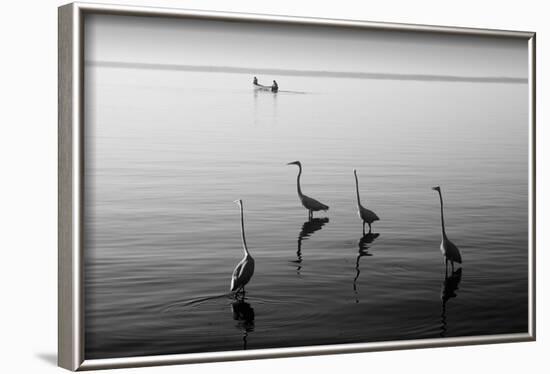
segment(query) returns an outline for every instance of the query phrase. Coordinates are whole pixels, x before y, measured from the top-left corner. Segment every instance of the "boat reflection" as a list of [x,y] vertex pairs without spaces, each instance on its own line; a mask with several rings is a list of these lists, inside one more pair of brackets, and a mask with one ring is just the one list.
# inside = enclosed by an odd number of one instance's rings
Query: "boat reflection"
[[248,302],[244,301],[244,299],[240,299],[240,300],[233,302],[231,306],[232,306],[233,319],[238,322],[236,326],[243,331],[243,349],[246,350],[247,348],[247,344],[248,334],[254,330],[255,325],[254,321],[255,319],[255,315],[254,310]]
[[372,254],[368,252],[369,246],[380,234],[378,233],[369,233],[362,236],[358,243],[359,250],[358,255],[356,259],[356,265],[355,267],[356,271],[356,275],[353,281],[353,286],[355,297],[355,303],[359,303],[357,288],[357,283],[360,273],[360,259],[365,256],[372,256]]
[[297,244],[297,249],[296,256],[297,254],[297,259],[293,261],[293,262],[298,264],[297,269],[297,273],[299,274],[301,269],[302,257],[302,242],[310,237],[315,232],[321,230],[323,226],[329,222],[329,218],[313,218],[303,223],[301,230],[298,237]]
[[456,292],[460,283],[462,275],[462,268],[460,268],[449,275],[446,271],[444,281],[442,285],[441,292],[442,309],[441,316],[441,329],[440,336],[442,337],[446,336],[447,330],[447,322],[446,305],[449,299],[457,297]]
[[[253,114],[252,112],[254,126],[262,125],[270,125],[277,126],[278,115],[277,100],[277,92],[272,92],[269,85],[269,90],[253,89]],[[265,94],[269,93],[269,95]]]

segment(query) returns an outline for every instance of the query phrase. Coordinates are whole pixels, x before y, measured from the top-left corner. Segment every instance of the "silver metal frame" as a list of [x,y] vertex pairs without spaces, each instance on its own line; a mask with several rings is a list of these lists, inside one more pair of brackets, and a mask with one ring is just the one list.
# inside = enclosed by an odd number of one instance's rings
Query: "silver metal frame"
[[[58,365],[70,371],[220,361],[330,354],[449,346],[530,341],[535,341],[535,295],[536,183],[536,130],[535,105],[536,33],[530,32],[510,31],[342,20],[215,12],[205,11],[82,3],[73,3],[59,7],[59,93],[59,150],[58,191],[59,195],[58,242]],[[372,30],[387,30],[485,36],[499,38],[523,39],[528,43],[529,67],[529,254],[529,327],[526,333],[366,343],[222,352],[85,360],[84,353],[83,223],[84,147],[84,17],[88,14],[100,14],[214,20],[226,21],[318,26]]]

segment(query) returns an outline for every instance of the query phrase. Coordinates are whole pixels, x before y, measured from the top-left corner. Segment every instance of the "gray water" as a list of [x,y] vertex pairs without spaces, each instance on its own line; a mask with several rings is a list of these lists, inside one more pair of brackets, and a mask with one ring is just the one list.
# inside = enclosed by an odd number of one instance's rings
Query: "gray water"
[[[262,84],[277,78],[282,92],[253,92],[250,75],[100,67],[86,67],[86,95],[85,236],[85,357],[100,358],[397,340],[526,332],[528,325],[528,109],[526,84],[380,80],[289,76],[259,77]],[[235,199],[243,199],[247,242],[257,266],[243,302],[237,302],[228,294],[231,272],[242,257],[239,212]],[[464,263],[461,271],[447,277],[440,250],[441,232],[438,195],[430,187],[442,185],[447,236],[460,248]],[[309,222],[296,194],[297,167],[285,164],[298,159],[303,163],[302,192],[330,206],[328,213],[315,213],[316,220]],[[380,216],[371,236],[363,239],[361,222],[357,215],[353,168],[357,168],[363,204]]]

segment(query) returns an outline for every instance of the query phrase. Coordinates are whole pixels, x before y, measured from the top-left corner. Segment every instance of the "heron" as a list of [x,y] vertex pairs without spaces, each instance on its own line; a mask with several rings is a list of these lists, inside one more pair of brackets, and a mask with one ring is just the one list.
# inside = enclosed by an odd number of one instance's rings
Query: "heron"
[[447,273],[448,264],[450,261],[452,270],[454,273],[454,263],[456,262],[462,265],[462,260],[461,255],[459,250],[447,237],[445,229],[444,217],[443,208],[443,202],[441,190],[440,186],[436,186],[431,189],[438,192],[440,200],[441,216],[442,241],[441,244],[440,249],[444,257],[445,265],[445,269]]
[[302,204],[308,211],[308,217],[310,221],[313,217],[313,212],[318,211],[328,211],[330,207],[312,198],[307,196],[302,193],[300,183],[300,179],[302,172],[302,166],[300,161],[295,161],[287,164],[288,165],[297,165],[299,168],[299,172],[297,178],[297,192]]
[[369,228],[369,235],[372,229],[371,225],[374,221],[378,221],[379,217],[372,211],[366,208],[361,204],[359,190],[358,178],[356,169],[353,169],[355,179],[357,198],[358,210],[358,214],[363,222],[363,235],[365,235],[365,224],[368,224]]
[[245,291],[245,286],[250,280],[254,272],[254,268],[255,264],[254,260],[250,254],[246,242],[244,227],[244,222],[243,205],[242,200],[234,200],[238,205],[240,209],[241,230],[242,246],[243,244],[244,255],[243,259],[238,263],[233,272],[231,282],[230,291],[235,293],[235,299],[241,291],[244,299]]

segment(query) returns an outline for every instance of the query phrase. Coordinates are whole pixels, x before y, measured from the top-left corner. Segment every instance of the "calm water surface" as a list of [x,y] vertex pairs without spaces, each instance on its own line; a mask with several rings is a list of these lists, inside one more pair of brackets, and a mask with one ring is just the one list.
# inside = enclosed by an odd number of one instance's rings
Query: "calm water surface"
[[[294,77],[260,77],[260,81],[278,80],[282,93],[253,92],[248,75],[87,67],[86,168],[85,294],[86,358],[100,358],[346,343],[526,332],[528,324],[528,112],[526,84],[461,83]],[[234,199],[244,199],[246,239],[257,266],[243,303],[236,302],[228,293],[231,272],[242,257],[239,212]],[[447,279],[439,247],[441,238],[438,196],[430,187],[442,185],[448,237],[462,250],[463,269]],[[302,191],[331,207],[310,223],[296,195],[297,168],[285,164],[298,159],[303,163]],[[361,221],[357,218],[353,167],[358,170],[363,203],[381,217],[371,237],[363,238]]]

